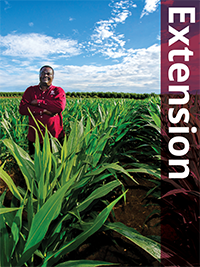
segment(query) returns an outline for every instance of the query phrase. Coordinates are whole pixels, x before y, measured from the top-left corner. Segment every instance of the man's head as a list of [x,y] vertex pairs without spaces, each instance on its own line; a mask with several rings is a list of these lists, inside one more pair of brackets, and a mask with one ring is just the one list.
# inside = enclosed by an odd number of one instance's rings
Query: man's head
[[40,81],[40,85],[43,86],[50,86],[52,83],[54,76],[54,71],[52,67],[47,65],[46,65],[42,67],[41,68],[39,74]]

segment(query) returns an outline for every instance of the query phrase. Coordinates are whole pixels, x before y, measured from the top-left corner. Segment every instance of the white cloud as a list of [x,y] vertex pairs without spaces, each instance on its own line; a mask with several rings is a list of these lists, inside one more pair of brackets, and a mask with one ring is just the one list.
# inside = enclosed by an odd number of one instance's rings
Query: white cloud
[[112,0],[110,4],[108,5],[112,8],[111,13],[111,17],[107,20],[101,20],[97,22],[95,28],[94,27],[94,32],[91,37],[91,41],[89,42],[88,43],[89,50],[94,52],[95,53],[100,53],[111,58],[119,58],[125,55],[125,52],[124,47],[126,42],[124,40],[124,35],[116,32],[116,28],[119,23],[125,23],[125,21],[128,17],[132,15],[128,8],[137,7],[131,0],[122,0],[118,2]]
[[[70,91],[72,87],[74,91],[98,91],[139,92],[159,92],[159,81],[160,51],[160,46],[154,45],[146,49],[140,49],[136,50],[130,49],[127,51],[127,55],[124,59],[122,63],[112,64],[114,65],[98,66],[89,65],[77,66],[69,66],[62,67],[62,73],[57,69],[55,76],[55,83],[59,83],[60,86],[63,86],[66,91]],[[64,72],[67,75],[63,75]]]
[[144,15],[148,15],[150,13],[154,13],[152,12],[156,11],[157,8],[159,4],[160,0],[145,0],[145,6],[141,14],[141,19]]
[[8,1],[4,1],[5,5],[6,5],[4,9],[6,12],[7,9],[11,8],[11,6],[9,2]]
[[123,23],[130,14],[131,13],[127,11],[123,11],[125,12],[122,12],[119,14],[114,18],[115,22],[119,23]]
[[44,35],[35,33],[29,34],[9,34],[5,36],[1,36],[0,45],[2,48],[2,55],[7,56],[15,56],[25,58],[23,57],[34,58],[38,57],[41,58],[46,58],[50,55],[56,54],[57,55],[64,55],[69,57],[80,54],[81,52],[76,40],[56,38],[49,36]]
[[[130,0],[123,0],[117,2],[113,0],[110,5],[111,9],[111,16],[106,20],[100,20],[95,24],[94,31],[88,44],[84,43],[79,43],[75,40],[63,38],[55,38],[41,34],[34,33],[30,34],[21,34],[13,33],[1,37],[0,44],[2,57],[1,61],[0,74],[2,78],[0,81],[1,91],[5,90],[14,91],[23,91],[29,86],[39,83],[38,72],[41,66],[47,64],[51,65],[55,70],[55,75],[54,84],[62,87],[66,91],[100,91],[131,92],[143,93],[144,92],[159,92],[160,46],[154,45],[148,48],[138,49],[125,49],[126,42],[124,34],[117,32],[117,26],[124,23],[131,14],[129,9],[137,6]],[[66,61],[58,59],[65,57],[70,57],[81,54],[84,49],[94,55],[100,53],[107,58],[112,58],[113,61],[111,65],[100,66],[93,63],[85,65],[66,65]],[[146,6],[145,12],[149,12],[154,8]]]
[[33,27],[34,25],[33,21],[32,23],[31,21],[29,24],[30,27]]
[[8,88],[13,91],[24,91],[28,86],[36,84],[39,82],[38,75],[39,68],[46,63],[53,66],[55,70],[55,75],[54,84],[61,87],[66,91],[101,91],[108,92],[106,91],[141,93],[155,92],[159,93],[160,51],[160,46],[154,45],[146,49],[129,49],[127,50],[122,62],[110,65],[102,66],[93,65],[93,64],[80,66],[74,65],[58,65],[52,61],[50,62],[41,61],[36,63],[24,61],[24,66],[20,63],[16,62],[15,66],[6,64],[6,61],[1,64],[2,68],[0,69],[0,73],[2,78],[0,82],[1,87],[4,91]]
[[108,38],[112,36],[113,36],[114,33],[112,32],[111,28],[112,28],[110,23],[106,21],[101,21],[97,23],[101,25],[97,27],[96,27],[95,31],[96,33],[92,35],[92,41],[93,39],[95,43],[102,43],[103,40]]

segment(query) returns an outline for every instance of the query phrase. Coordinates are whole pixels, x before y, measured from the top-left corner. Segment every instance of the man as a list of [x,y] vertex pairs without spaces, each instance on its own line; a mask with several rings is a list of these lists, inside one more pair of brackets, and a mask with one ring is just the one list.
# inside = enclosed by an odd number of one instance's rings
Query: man
[[[66,102],[66,98],[64,90],[60,87],[53,86],[52,83],[54,76],[54,71],[52,67],[46,65],[41,68],[39,73],[40,83],[37,85],[28,87],[24,93],[19,107],[19,111],[21,115],[29,115],[29,128],[28,132],[29,150],[30,155],[34,154],[35,131],[34,128],[36,128],[38,132],[41,145],[43,142],[42,137],[31,115],[28,110],[29,108],[35,119],[40,121],[43,125],[47,125],[49,132],[62,143],[64,136],[63,123],[62,112],[65,108]],[[38,124],[43,134],[45,133],[45,129],[39,122]]]

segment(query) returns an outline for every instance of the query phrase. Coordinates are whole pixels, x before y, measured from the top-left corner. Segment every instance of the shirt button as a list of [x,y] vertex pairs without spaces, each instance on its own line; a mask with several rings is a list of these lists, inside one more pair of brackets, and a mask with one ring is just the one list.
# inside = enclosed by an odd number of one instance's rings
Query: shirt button
[[42,115],[41,118],[43,117]]
[[44,99],[44,97],[41,98]]

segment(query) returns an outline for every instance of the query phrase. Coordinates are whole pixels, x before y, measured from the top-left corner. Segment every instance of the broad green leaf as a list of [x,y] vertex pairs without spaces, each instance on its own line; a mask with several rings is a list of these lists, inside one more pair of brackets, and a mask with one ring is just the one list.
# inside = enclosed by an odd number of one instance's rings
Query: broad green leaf
[[102,266],[107,265],[105,266],[115,265],[119,265],[115,263],[103,262],[103,261],[87,260],[72,260],[74,261],[69,261],[61,263],[55,266],[56,267],[74,267],[72,266],[77,267],[93,267]]
[[117,202],[123,197],[126,192],[120,196],[106,207],[96,218],[93,223],[92,226],[89,223],[90,227],[89,226],[87,230],[84,231],[75,238],[69,242],[70,243],[65,244],[55,252],[51,252],[47,253],[47,256],[45,261],[44,262],[43,267],[49,265],[47,266],[51,265],[50,266],[59,260],[60,256],[69,252],[75,249],[81,244],[90,236],[100,229],[106,220],[112,209]]
[[44,203],[47,196],[47,189],[49,185],[49,180],[51,169],[51,152],[50,143],[48,135],[47,129],[46,127],[45,136],[43,142],[43,149],[40,158],[40,163],[41,169],[38,184],[38,211]]
[[35,177],[38,182],[39,180],[42,169],[41,166],[41,155],[40,146],[38,133],[39,132],[35,131],[35,147],[34,162]]
[[23,200],[23,199],[17,188],[12,179],[1,167],[0,170],[0,176],[2,180],[6,183],[9,188],[11,192],[15,197],[21,201]]
[[30,230],[32,222],[34,216],[33,201],[34,203],[33,192],[33,185],[34,181],[32,180],[31,188],[31,192],[29,192],[29,195],[27,203],[27,213],[28,227],[27,225],[28,229],[29,230]]
[[17,211],[15,216],[11,227],[11,231],[13,238],[13,242],[12,246],[13,246],[11,254],[11,258],[12,256],[14,251],[17,244],[19,240],[21,230],[22,226],[22,214],[25,203],[26,198],[27,194],[26,194],[22,202],[19,210]]
[[[28,110],[30,114],[36,125],[37,129],[40,133],[42,137],[43,138],[44,138],[43,134],[38,124],[38,122],[43,126],[44,128],[44,126],[38,119],[38,121],[37,123],[37,121],[33,115],[29,108],[28,109]],[[35,130],[35,131],[37,130],[33,127]]]
[[34,176],[34,164],[30,157],[28,153],[26,152],[14,142],[13,141],[8,139],[1,140],[9,149],[11,153],[15,158],[24,176],[26,183],[28,189],[30,190],[30,186],[31,180]]
[[126,135],[127,131],[125,131],[119,135],[118,136],[115,141],[117,142],[121,139]]
[[71,179],[61,188],[46,201],[46,202],[36,214],[33,218],[31,227],[26,244],[24,250],[22,257],[19,262],[19,264],[22,264],[27,261],[27,260],[38,247],[41,241],[44,237],[52,220],[56,219],[59,214],[61,207],[63,198],[65,193],[70,187],[73,183],[78,173]]
[[[4,213],[0,213],[1,214],[3,214],[3,216],[0,216],[0,217],[2,221],[2,223],[0,223],[0,229],[4,228],[6,223],[11,229],[11,226],[14,220],[15,213],[11,211],[9,211]],[[4,191],[0,197],[0,210],[1,208],[3,212],[3,209],[9,209],[5,207],[4,208],[3,204],[6,194],[7,190],[4,190]],[[14,211],[16,211],[15,209]]]
[[105,163],[102,167],[98,168],[98,169],[91,172],[84,176],[100,175],[98,174],[102,173],[104,170],[108,169],[106,170],[113,170],[118,171],[123,173],[133,180],[134,182],[138,184],[138,182],[130,175],[128,171],[127,171],[122,167],[116,163],[110,163],[112,164]]
[[1,225],[0,234],[1,238],[0,239],[0,266],[7,266],[11,267],[10,260],[10,255],[12,247],[12,243],[10,238],[9,237],[8,231],[6,227],[3,215],[0,215],[0,227]]
[[161,119],[160,118],[156,113],[150,112],[152,118],[156,125],[160,130],[161,127]]
[[0,208],[0,214],[3,214],[11,212],[16,211],[23,208],[20,207],[18,208]]
[[119,181],[113,181],[109,183],[102,186],[98,188],[94,191],[82,202],[75,208],[80,212],[86,209],[95,199],[99,199],[112,191],[113,189],[121,184]]
[[93,163],[95,167],[98,163],[103,154],[103,151],[109,138],[110,138],[110,134],[111,130],[110,128],[109,131],[104,135],[100,137],[102,138],[98,138],[96,146],[93,148],[95,149],[94,158]]
[[160,172],[157,171],[152,169],[138,168],[134,169],[127,169],[128,172],[133,173],[131,172],[136,173],[143,173],[150,174],[158,178],[159,180],[160,178]]
[[108,229],[113,230],[121,234],[144,250],[157,260],[160,261],[161,261],[161,245],[155,241],[142,235],[134,229],[127,226],[119,222],[109,223],[109,222],[104,225],[108,228]]

